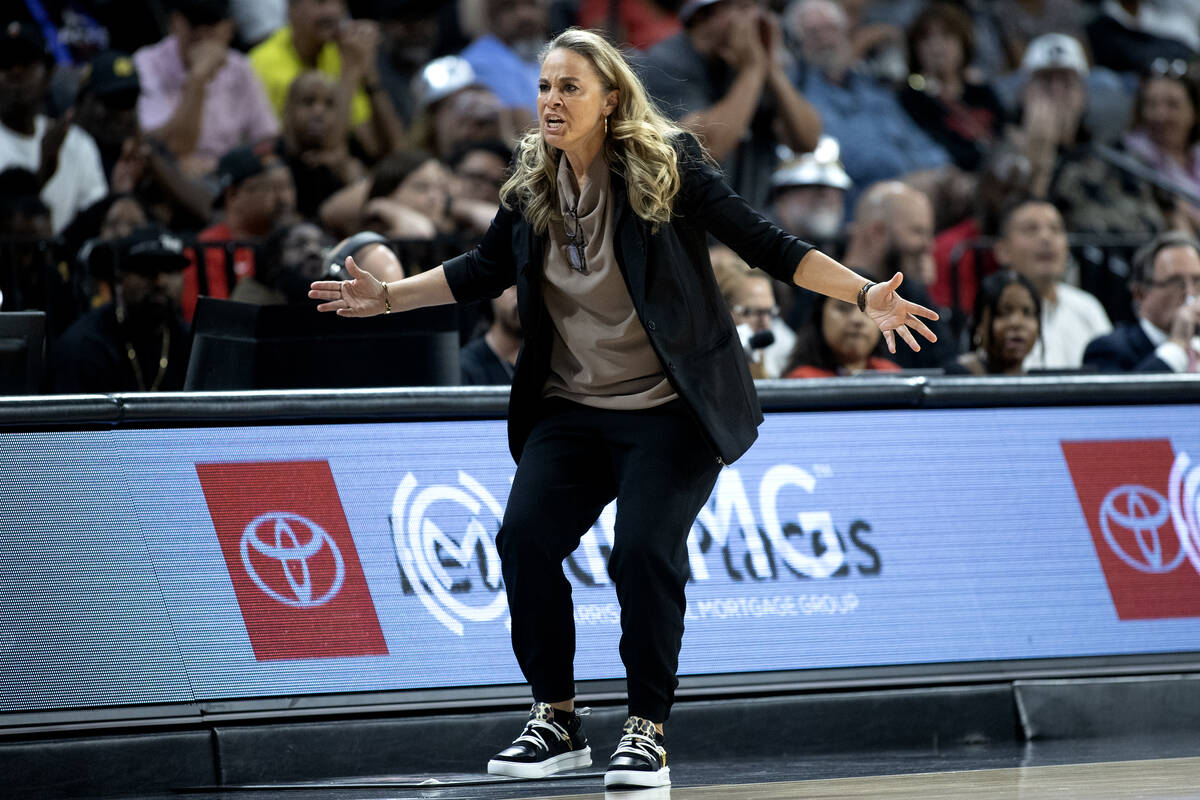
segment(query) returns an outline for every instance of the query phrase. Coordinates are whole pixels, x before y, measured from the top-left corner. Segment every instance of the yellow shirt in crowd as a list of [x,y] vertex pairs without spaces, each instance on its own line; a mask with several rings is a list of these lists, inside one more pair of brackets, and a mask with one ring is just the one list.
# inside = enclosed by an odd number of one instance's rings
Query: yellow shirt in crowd
[[[277,115],[282,119],[288,91],[291,84],[305,70],[293,43],[291,26],[285,26],[249,51],[248,57],[266,91],[267,96]],[[335,43],[331,42],[324,45],[318,54],[316,69],[336,79],[341,75],[340,53]],[[365,92],[359,87],[351,99],[351,127],[356,126],[371,119],[370,102]]]

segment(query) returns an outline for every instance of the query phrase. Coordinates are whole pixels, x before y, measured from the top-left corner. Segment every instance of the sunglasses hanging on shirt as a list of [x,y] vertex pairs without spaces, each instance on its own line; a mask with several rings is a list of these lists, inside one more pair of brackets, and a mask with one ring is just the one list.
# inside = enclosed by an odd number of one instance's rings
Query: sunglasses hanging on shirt
[[568,244],[568,262],[572,269],[584,275],[590,274],[587,264],[586,255],[586,244],[578,218],[576,205],[567,210],[564,216],[564,231]]

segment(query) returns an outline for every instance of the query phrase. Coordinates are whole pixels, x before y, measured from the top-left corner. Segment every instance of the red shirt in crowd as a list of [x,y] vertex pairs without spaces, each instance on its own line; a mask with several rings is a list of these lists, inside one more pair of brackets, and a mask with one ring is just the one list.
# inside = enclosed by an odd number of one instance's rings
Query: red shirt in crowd
[[[234,285],[240,280],[254,275],[255,269],[253,247],[237,247],[233,253],[233,265],[230,271],[225,250],[220,247],[204,247],[205,276],[207,280],[206,296],[228,298]],[[184,319],[191,323],[199,293],[199,280],[194,252],[188,251],[192,262],[184,271],[184,282],[182,303]],[[197,242],[218,244],[233,241],[232,231],[224,221],[211,226],[197,236]]]

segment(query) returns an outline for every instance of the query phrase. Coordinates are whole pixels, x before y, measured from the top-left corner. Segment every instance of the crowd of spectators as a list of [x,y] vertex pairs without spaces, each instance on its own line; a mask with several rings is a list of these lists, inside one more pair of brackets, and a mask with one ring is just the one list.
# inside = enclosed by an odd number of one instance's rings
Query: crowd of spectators
[[[43,391],[157,391],[183,388],[195,308],[202,295],[262,305],[304,303],[307,282],[328,275],[333,244],[362,230],[380,233],[396,246],[364,261],[386,281],[436,266],[435,255],[468,248],[489,228],[517,137],[534,122],[541,48],[554,33],[572,24],[601,28],[625,47],[650,93],[666,114],[697,134],[736,190],[786,230],[821,247],[872,281],[904,272],[904,296],[942,311],[937,345],[888,355],[868,319],[852,306],[774,283],[715,242],[711,257],[756,378],[813,377],[906,369],[963,374],[1019,374],[1029,371],[1198,371],[1200,360],[1200,0],[620,0],[129,0],[32,0],[8,6],[0,33],[0,311],[45,310],[48,359]],[[463,382],[505,383],[522,342],[511,291],[463,324]]]

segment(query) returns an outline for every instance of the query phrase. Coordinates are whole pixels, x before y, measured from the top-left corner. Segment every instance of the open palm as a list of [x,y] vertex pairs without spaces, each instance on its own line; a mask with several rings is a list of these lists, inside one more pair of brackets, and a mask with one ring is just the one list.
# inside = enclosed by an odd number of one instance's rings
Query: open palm
[[936,320],[940,317],[935,311],[902,298],[896,291],[903,280],[902,273],[896,273],[889,281],[872,286],[867,295],[866,312],[878,326],[882,332],[890,353],[895,353],[895,335],[899,334],[913,351],[920,351],[921,347],[910,329],[915,330],[930,342],[937,342],[937,337],[920,318]]
[[383,284],[373,276],[359,268],[352,257],[347,257],[345,265],[347,272],[353,279],[344,281],[316,281],[311,284],[308,296],[313,299],[326,301],[317,306],[318,311],[335,311],[339,316],[354,317],[368,317],[383,313],[386,308]]

